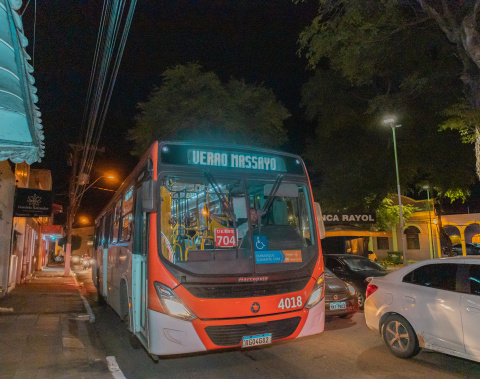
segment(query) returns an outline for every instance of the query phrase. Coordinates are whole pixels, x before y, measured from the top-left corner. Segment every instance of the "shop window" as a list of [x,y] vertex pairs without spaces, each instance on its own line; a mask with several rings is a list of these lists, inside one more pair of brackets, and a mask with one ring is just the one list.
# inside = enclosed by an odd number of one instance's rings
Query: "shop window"
[[389,250],[389,244],[388,237],[377,237],[377,249],[380,250]]
[[409,227],[405,229],[405,232],[407,244],[407,249],[414,250],[416,250],[420,249],[419,235],[420,231],[419,229],[413,226],[409,226]]

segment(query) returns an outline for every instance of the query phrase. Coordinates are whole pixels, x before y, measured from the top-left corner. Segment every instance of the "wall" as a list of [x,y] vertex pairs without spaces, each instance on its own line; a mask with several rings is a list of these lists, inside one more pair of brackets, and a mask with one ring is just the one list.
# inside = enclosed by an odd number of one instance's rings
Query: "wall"
[[12,169],[10,165],[7,161],[1,161],[0,164],[0,298],[4,296],[8,291],[10,260],[10,254],[13,216],[13,207],[15,188],[15,177]]

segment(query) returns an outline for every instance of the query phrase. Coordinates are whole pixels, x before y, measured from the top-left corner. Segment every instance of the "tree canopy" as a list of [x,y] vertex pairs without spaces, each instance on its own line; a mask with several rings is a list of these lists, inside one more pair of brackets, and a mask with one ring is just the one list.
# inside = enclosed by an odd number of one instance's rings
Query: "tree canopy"
[[277,147],[286,142],[287,136],[283,123],[290,115],[289,111],[277,100],[272,90],[260,85],[248,84],[241,80],[231,79],[224,84],[214,72],[204,72],[200,65],[191,63],[187,65],[180,65],[167,70],[162,74],[163,80],[162,85],[154,89],[147,101],[138,105],[140,112],[134,128],[129,131],[129,136],[135,143],[134,154],[141,154],[155,140],[197,140]]
[[[472,120],[477,115],[463,76],[470,72],[465,67],[466,51],[459,53],[460,46],[448,39],[439,21],[432,14],[438,4],[447,18],[449,8],[456,23],[474,7],[451,7],[446,2],[410,1],[352,1],[344,0],[334,1],[320,0],[319,14],[299,36],[300,50],[307,57],[310,67],[315,69],[314,75],[304,87],[302,97],[307,117],[317,123],[316,136],[308,145],[306,157],[312,161],[312,168],[319,173],[321,180],[319,191],[323,199],[332,207],[369,205],[378,206],[388,193],[396,190],[396,183],[391,130],[381,120],[394,116],[402,127],[396,130],[400,176],[403,191],[409,185],[422,181],[443,192],[455,189],[465,190],[474,182],[474,156],[469,145],[462,145],[457,133],[445,129],[463,125],[467,116]],[[463,135],[472,137],[472,131],[464,130]],[[458,110],[470,109],[470,114]]]

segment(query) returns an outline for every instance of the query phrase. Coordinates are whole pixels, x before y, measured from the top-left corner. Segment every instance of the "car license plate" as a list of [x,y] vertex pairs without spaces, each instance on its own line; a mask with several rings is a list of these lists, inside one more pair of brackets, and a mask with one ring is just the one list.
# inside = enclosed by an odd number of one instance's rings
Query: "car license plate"
[[270,344],[272,341],[272,335],[271,333],[268,333],[259,335],[251,336],[246,336],[242,338],[242,347],[258,346],[259,345]]
[[330,310],[337,310],[346,309],[346,303],[344,302],[332,302],[334,303],[330,303]]

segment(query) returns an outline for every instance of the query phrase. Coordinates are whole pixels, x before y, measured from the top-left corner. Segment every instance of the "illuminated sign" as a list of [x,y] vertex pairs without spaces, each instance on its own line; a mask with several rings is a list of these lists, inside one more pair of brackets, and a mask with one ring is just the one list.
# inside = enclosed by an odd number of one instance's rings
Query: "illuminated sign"
[[376,223],[376,213],[364,213],[360,214],[323,214],[323,219],[324,223],[333,224],[338,223],[336,224],[349,223]]
[[22,188],[17,187],[15,191],[14,207],[13,216],[16,217],[47,217],[51,216],[52,210],[52,206],[53,192],[36,189]]
[[247,169],[271,171],[280,171],[285,172],[286,168],[284,158],[258,154],[235,152],[227,152],[196,149],[190,149],[187,151],[188,157],[188,164],[207,166],[214,166],[232,168]]

